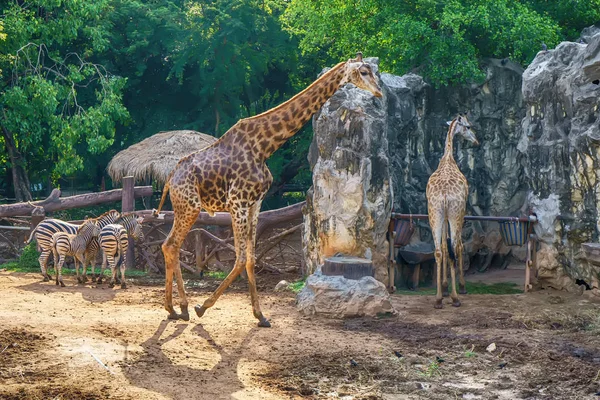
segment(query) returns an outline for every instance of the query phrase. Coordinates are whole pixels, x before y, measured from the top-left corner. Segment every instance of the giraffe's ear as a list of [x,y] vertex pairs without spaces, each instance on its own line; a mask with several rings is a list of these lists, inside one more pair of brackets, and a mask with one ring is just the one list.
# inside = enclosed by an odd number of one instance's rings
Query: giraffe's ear
[[452,122],[453,121],[448,121],[446,122],[447,126],[450,126]]
[[361,62],[363,61],[363,57],[362,52],[357,52],[356,60],[357,62]]

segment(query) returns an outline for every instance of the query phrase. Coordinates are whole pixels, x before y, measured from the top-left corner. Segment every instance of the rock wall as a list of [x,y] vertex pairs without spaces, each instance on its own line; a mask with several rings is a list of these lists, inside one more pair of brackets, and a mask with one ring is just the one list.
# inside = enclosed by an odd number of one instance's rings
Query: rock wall
[[[387,282],[387,248],[386,233],[391,211],[391,193],[387,136],[386,103],[370,94],[351,85],[347,85],[336,93],[313,118],[314,137],[309,154],[309,159],[313,174],[313,184],[307,196],[307,204],[304,211],[303,243],[306,269],[309,274],[314,272],[324,259],[337,253],[341,253],[373,260],[376,280]],[[378,59],[367,59],[376,72]]]
[[554,49],[540,52],[524,73],[522,90],[527,116],[522,120],[523,133],[518,149],[525,157],[527,179],[531,190],[529,201],[540,220],[535,231],[543,242],[539,252],[542,284],[560,289],[576,290],[574,279],[581,279],[591,284],[597,281],[600,270],[586,261],[581,250],[581,243],[598,241],[599,233],[598,209],[600,205],[600,121],[599,117],[600,95],[600,86],[597,81],[600,77],[600,36],[597,29],[590,27],[582,33],[582,43],[563,42]]
[[[527,185],[524,168],[524,157],[517,149],[522,130],[520,122],[525,113],[522,106],[521,85],[522,68],[507,60],[492,59],[485,62],[486,78],[483,83],[456,87],[434,88],[424,82],[420,76],[410,74],[400,77],[382,73],[382,79],[388,91],[388,137],[390,149],[395,211],[405,213],[427,213],[425,190],[430,174],[436,169],[443,154],[447,128],[446,122],[456,116],[458,112],[466,112],[480,143],[477,148],[458,138],[454,139],[455,158],[461,170],[468,179],[470,187],[467,214],[476,215],[518,215],[528,210],[523,209],[527,198]],[[464,228],[465,250],[470,257],[465,257],[465,265],[479,253],[506,254],[511,250],[504,246],[500,237],[497,223],[474,223],[466,222]],[[430,233],[426,221],[413,240],[431,241]],[[513,249],[513,253],[520,258],[524,257],[524,249]]]

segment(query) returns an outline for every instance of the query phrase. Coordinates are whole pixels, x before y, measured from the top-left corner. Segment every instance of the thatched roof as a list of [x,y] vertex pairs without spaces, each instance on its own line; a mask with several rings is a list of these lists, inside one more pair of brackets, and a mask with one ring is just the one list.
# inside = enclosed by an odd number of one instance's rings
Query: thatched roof
[[108,165],[107,171],[113,181],[118,182],[125,176],[134,176],[136,181],[142,181],[151,178],[164,185],[170,173],[181,158],[206,147],[216,141],[216,137],[190,130],[173,131],[161,132],[145,139],[116,154]]

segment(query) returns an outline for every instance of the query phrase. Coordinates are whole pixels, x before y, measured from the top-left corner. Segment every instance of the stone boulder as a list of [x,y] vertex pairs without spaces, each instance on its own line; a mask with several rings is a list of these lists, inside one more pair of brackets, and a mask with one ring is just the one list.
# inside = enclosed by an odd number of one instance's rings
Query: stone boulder
[[581,244],[587,242],[597,242],[600,232],[598,224],[600,201],[598,186],[600,182],[600,122],[599,114],[600,98],[600,86],[592,80],[600,78],[600,36],[597,29],[594,37],[586,36],[587,43],[562,42],[554,50],[540,51],[523,75],[522,92],[526,110],[526,114],[522,121],[523,133],[518,146],[519,151],[523,156],[526,176],[530,187],[529,202],[539,219],[535,232],[542,242],[538,255],[541,285],[575,291],[580,290],[573,281],[580,279],[590,283],[596,280],[600,271],[582,257]]
[[[388,249],[386,234],[391,212],[391,192],[386,120],[386,102],[350,84],[336,92],[313,118],[314,136],[309,155],[313,179],[312,186],[307,195],[307,204],[304,210],[303,247],[307,272],[312,273],[330,256],[340,253],[372,260],[376,279],[383,282],[387,281],[387,257]],[[378,59],[366,59],[376,72]]]
[[320,315],[337,318],[367,316],[375,316],[379,314],[394,313],[389,296],[384,284],[371,277],[364,277],[358,280],[347,279],[342,276],[331,276],[323,275],[320,269],[307,278],[305,287],[300,292],[297,297],[297,308],[303,315]]

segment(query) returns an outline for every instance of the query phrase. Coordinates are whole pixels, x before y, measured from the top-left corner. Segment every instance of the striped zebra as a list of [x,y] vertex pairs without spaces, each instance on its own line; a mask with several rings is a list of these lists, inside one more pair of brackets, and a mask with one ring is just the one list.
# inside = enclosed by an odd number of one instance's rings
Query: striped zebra
[[74,256],[75,268],[78,282],[82,282],[79,272],[79,262],[83,266],[85,262],[85,255],[87,247],[94,237],[99,236],[100,230],[95,219],[88,219],[80,226],[75,234],[71,234],[64,232],[57,232],[53,234],[51,239],[52,243],[52,250],[55,262],[54,265],[56,277],[56,286],[60,283],[61,287],[65,286],[62,279],[62,268],[66,256]]
[[141,223],[144,218],[137,218],[132,214],[122,215],[120,219],[114,224],[110,224],[103,227],[99,235],[100,246],[103,254],[103,260],[101,270],[96,283],[101,283],[107,263],[111,269],[111,279],[108,287],[114,287],[115,282],[118,282],[117,272],[116,267],[120,260],[121,266],[120,265],[121,274],[121,288],[126,289],[125,275],[126,263],[126,255],[129,243],[128,241],[129,237],[141,242],[144,238]]
[[[70,234],[75,234],[80,226],[57,219],[46,219],[38,224],[31,234],[29,238],[26,242],[27,245],[35,238],[41,253],[38,260],[45,283],[49,281],[50,277],[47,271],[47,266],[48,260],[52,252],[52,235],[58,232],[62,232]],[[87,280],[85,266],[90,262],[94,263],[99,249],[99,244],[96,237],[92,242],[86,252],[86,260],[84,264],[84,280]],[[95,218],[100,228],[115,221],[120,217],[120,213],[113,209]],[[92,263],[92,274],[94,271]]]

